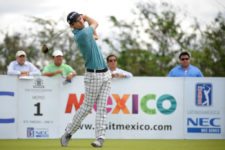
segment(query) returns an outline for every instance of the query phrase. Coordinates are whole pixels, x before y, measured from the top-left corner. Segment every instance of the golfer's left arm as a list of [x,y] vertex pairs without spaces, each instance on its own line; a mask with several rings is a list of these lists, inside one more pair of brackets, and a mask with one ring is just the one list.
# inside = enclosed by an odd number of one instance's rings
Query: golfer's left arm
[[96,28],[98,27],[98,22],[94,19],[86,15],[83,15],[83,20],[84,18],[85,22],[86,20],[90,27],[91,26],[94,30],[93,35],[95,40],[99,39],[98,38],[98,34],[97,36]]

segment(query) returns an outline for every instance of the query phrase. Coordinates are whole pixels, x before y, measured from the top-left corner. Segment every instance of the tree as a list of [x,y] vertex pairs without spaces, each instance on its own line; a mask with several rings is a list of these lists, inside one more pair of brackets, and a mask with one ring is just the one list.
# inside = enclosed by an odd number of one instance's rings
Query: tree
[[222,13],[218,13],[218,14],[214,20],[211,24],[207,26],[206,30],[202,33],[202,37],[200,50],[192,52],[196,59],[194,59],[194,63],[200,64],[200,67],[202,71],[203,71],[205,76],[219,76],[224,77],[225,75],[225,60],[224,62],[225,54],[225,17]]
[[[47,20],[35,17],[29,17],[30,20],[33,24],[32,28],[29,28],[28,31],[23,31],[23,33],[16,33],[12,35],[5,33],[4,41],[0,45],[0,73],[5,74],[7,69],[7,65],[13,60],[15,60],[16,51],[23,49],[27,54],[27,59],[37,66],[42,70],[46,63],[52,60],[52,54],[53,50],[59,49],[64,52],[64,58],[65,62],[71,66],[76,70],[78,74],[84,74],[84,69],[83,60],[79,51],[76,46],[72,34],[71,36],[71,31],[67,32],[67,27],[61,29],[57,26],[61,21]],[[42,53],[42,47],[45,43],[48,46],[49,50],[47,54]]]
[[[15,60],[16,56],[15,56],[17,51],[19,50],[23,50],[26,51],[30,56],[30,51],[27,50],[30,49],[34,49],[33,45],[27,45],[25,41],[26,40],[23,35],[22,35],[18,33],[12,34],[14,35],[8,35],[10,34],[6,33],[4,38],[3,43],[0,44],[0,50],[1,48],[0,55],[0,73],[2,74],[6,74],[8,64],[12,61]],[[28,59],[30,59],[29,57]]]
[[84,73],[84,66],[80,64],[83,64],[83,60],[79,51],[71,35],[71,31],[68,32],[68,27],[64,27],[63,29],[59,29],[57,26],[63,21],[61,20],[57,21],[51,20],[47,20],[40,18],[34,17],[30,17],[31,21],[38,26],[38,28],[34,30],[32,36],[35,40],[34,42],[41,48],[45,43],[49,49],[49,52],[46,54],[42,54],[40,51],[40,55],[42,66],[45,64],[44,59],[51,60],[51,55],[53,51],[57,49],[61,50],[64,54],[64,58],[65,62],[75,69],[78,74],[80,74]]
[[119,67],[121,67],[126,70],[131,71],[132,71],[133,75],[135,75],[135,76],[140,74],[143,76],[156,76],[161,74],[161,72],[160,68],[155,67],[157,66],[156,62],[155,57],[151,52],[145,50],[141,50],[140,49],[136,50],[122,51],[118,60]]
[[[133,11],[134,20],[130,22],[119,21],[113,16],[110,17],[111,22],[116,30],[115,33],[118,33],[118,37],[115,37],[116,43],[113,43],[113,41],[106,38],[104,41],[115,50],[118,54],[124,54],[126,50],[128,54],[131,50],[135,50],[136,56],[133,61],[139,60],[142,58],[143,50],[149,53],[152,59],[148,59],[140,60],[146,64],[153,64],[155,65],[149,73],[136,72],[134,66],[130,71],[135,73],[135,74],[140,76],[145,75],[154,75],[165,76],[170,69],[177,63],[175,57],[183,50],[189,50],[195,48],[197,40],[196,38],[197,36],[195,32],[190,33],[186,33],[182,28],[182,20],[178,20],[176,15],[175,8],[171,5],[165,2],[160,3],[158,8],[156,4],[149,2],[138,2],[137,5],[137,9]],[[123,63],[125,64],[121,64],[122,67],[125,68],[131,64]],[[119,57],[119,60],[123,59]],[[140,53],[137,51],[140,50]]]

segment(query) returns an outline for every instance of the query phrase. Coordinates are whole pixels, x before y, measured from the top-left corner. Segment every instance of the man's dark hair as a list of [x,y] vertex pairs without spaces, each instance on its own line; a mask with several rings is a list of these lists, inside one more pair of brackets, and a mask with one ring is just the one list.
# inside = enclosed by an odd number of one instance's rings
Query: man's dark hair
[[110,56],[111,57],[115,57],[117,60],[117,56],[113,54],[109,54],[111,55],[108,55],[106,59],[107,61],[108,63],[109,61]]
[[179,59],[181,59],[181,56],[187,55],[190,59],[190,54],[188,52],[184,51],[185,52],[181,52],[179,56]]

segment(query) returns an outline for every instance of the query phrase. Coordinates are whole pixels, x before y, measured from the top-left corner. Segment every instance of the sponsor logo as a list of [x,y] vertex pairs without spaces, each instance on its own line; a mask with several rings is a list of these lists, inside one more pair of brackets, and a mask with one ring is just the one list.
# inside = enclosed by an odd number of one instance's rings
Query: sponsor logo
[[201,133],[216,134],[220,134],[221,132],[220,118],[210,118],[204,117],[206,118],[187,118],[187,128],[188,126],[187,131],[189,133]]
[[30,138],[44,138],[49,137],[49,133],[48,129],[44,128],[38,128],[28,127],[27,130],[27,137]]
[[[144,112],[145,114],[152,115],[159,113],[166,115],[169,115],[176,111],[177,105],[176,98],[169,94],[165,94],[158,96],[155,94],[150,94],[150,93],[141,97],[137,94],[123,94],[121,95],[117,94],[113,94],[108,97],[107,102],[107,113],[116,114],[121,114],[119,113],[126,114],[139,114],[140,112]],[[80,107],[84,100],[84,94],[79,95],[77,94],[69,94],[69,96],[66,107],[65,112],[66,113],[71,113],[73,108],[75,108],[76,112]],[[94,105],[94,110],[96,111],[97,110],[96,105]],[[153,103],[155,105],[149,105],[149,103]],[[130,101],[131,105],[128,104],[128,101]]]
[[198,106],[211,106],[212,104],[212,88],[213,88],[211,83],[197,83],[196,86],[195,93],[196,101],[195,99],[195,104]]
[[34,83],[33,88],[44,88],[44,86],[43,79],[39,78],[38,78],[34,80]]
[[29,127],[28,129],[27,127],[27,137],[34,137],[34,128]]

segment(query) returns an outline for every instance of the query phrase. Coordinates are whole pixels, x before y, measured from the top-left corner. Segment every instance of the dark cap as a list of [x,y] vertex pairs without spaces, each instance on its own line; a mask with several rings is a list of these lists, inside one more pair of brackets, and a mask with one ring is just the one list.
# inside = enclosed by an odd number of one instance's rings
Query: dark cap
[[82,14],[80,14],[76,12],[70,12],[67,16],[67,21],[69,24],[73,24],[72,23],[77,21],[78,17]]

